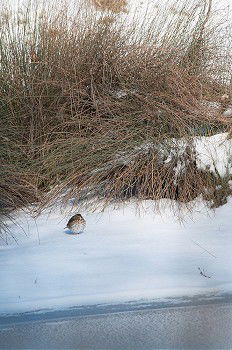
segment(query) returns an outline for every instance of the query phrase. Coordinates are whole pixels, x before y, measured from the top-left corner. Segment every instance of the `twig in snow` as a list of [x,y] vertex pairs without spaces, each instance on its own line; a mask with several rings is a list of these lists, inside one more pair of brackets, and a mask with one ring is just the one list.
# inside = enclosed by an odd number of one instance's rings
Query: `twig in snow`
[[206,278],[212,278],[210,276],[206,275],[204,270],[201,270],[201,268],[199,266],[198,269],[200,271],[200,275]]
[[34,219],[34,220],[36,227],[37,235],[38,239],[38,243],[40,246],[40,237],[37,223],[36,219]]
[[213,257],[216,258],[218,258],[214,255],[209,251],[203,247],[198,243],[195,241],[191,239],[191,241],[202,249]]

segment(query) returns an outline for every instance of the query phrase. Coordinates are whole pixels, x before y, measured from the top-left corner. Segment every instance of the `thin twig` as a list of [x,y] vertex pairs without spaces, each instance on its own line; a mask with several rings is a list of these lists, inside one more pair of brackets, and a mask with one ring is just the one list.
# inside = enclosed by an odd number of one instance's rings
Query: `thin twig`
[[210,255],[215,258],[218,258],[216,256],[209,251],[203,247],[198,243],[191,239],[191,241],[202,249]]

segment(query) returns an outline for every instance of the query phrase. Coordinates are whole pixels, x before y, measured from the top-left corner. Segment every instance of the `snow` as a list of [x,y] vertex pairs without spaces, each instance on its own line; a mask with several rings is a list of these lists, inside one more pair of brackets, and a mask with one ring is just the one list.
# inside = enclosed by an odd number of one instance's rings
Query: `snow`
[[232,166],[231,162],[232,148],[232,144],[231,139],[228,138],[228,133],[222,133],[209,137],[202,137],[196,138],[195,144],[196,148],[197,158],[197,164],[198,168],[208,169],[223,177],[229,174],[232,174]]
[[[19,215],[18,221],[20,226],[11,226],[16,241],[8,238],[8,244],[2,239],[0,250],[0,314],[39,310],[45,308],[62,308],[72,306],[104,304],[143,300],[149,301],[165,298],[174,298],[184,296],[207,295],[232,291],[231,250],[232,239],[230,222],[232,201],[217,210],[209,216],[198,203],[198,211],[193,218],[187,218],[181,225],[169,208],[162,210],[162,216],[154,212],[153,202],[144,200],[141,211],[132,202],[123,208],[109,208],[101,213],[82,213],[87,222],[86,231],[80,235],[72,235],[63,229],[71,213],[67,217],[57,209],[49,213],[43,213],[35,220],[24,214]],[[201,276],[198,269],[200,267],[210,279]],[[163,206],[168,204],[165,200]]]
[[223,116],[228,118],[232,117],[232,108],[230,105],[230,107],[226,109],[223,113]]

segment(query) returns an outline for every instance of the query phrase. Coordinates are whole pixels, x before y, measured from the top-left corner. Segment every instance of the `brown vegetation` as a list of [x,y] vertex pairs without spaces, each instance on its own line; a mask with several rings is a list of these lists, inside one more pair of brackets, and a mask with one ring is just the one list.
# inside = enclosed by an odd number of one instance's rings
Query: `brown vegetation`
[[[176,15],[166,31],[167,23],[156,17],[147,28],[126,27],[126,23],[96,18],[93,14],[83,15],[80,10],[70,18],[64,9],[58,13],[44,10],[37,15],[31,10],[18,12],[20,17],[2,16],[0,29],[1,39],[0,97],[1,115],[0,120],[1,138],[0,161],[5,166],[1,170],[1,188],[5,191],[0,208],[13,208],[37,201],[45,205],[63,192],[67,191],[66,201],[73,194],[79,199],[93,197],[104,200],[105,204],[134,197],[138,199],[151,199],[170,198],[186,203],[203,193],[214,181],[211,174],[197,170],[192,140],[195,135],[209,135],[227,129],[227,122],[222,122],[210,112],[204,101],[219,100],[227,85],[221,78],[227,66],[220,40],[220,27],[212,27],[205,7],[193,7],[190,18]],[[176,171],[181,163],[184,171]],[[206,27],[205,15],[208,21]]]
[[93,5],[99,10],[106,11],[111,11],[114,13],[126,12],[127,10],[127,1],[125,0],[90,0]]

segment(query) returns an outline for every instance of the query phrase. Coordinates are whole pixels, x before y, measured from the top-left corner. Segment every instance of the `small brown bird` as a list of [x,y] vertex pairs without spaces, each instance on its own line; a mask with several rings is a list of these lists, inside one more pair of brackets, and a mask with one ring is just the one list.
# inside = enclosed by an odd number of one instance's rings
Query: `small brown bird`
[[68,222],[66,227],[71,230],[73,234],[79,234],[83,232],[85,228],[86,224],[86,222],[84,218],[83,218],[81,214],[74,214],[76,215],[72,216]]

